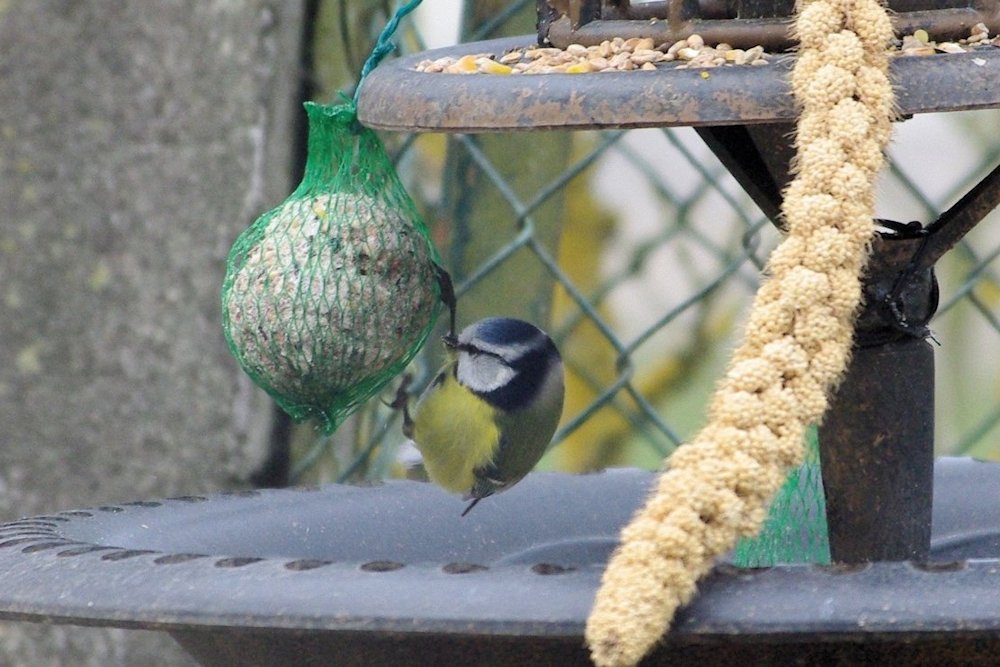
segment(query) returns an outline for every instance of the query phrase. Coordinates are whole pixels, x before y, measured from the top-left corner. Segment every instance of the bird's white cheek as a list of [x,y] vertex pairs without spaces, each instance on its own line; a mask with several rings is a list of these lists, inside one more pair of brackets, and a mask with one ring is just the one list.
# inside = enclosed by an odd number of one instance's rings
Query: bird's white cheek
[[513,377],[515,373],[512,369],[497,358],[485,355],[470,355],[462,352],[459,357],[457,367],[457,378],[460,383],[472,390],[480,392],[490,392],[506,385]]

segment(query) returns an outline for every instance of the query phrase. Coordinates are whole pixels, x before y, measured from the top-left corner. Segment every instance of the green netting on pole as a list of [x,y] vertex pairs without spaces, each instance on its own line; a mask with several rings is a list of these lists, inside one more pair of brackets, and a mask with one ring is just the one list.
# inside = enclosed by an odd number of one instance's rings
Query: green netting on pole
[[820,464],[817,430],[813,428],[809,430],[807,437],[806,454],[803,464],[792,471],[772,503],[760,534],[752,539],[742,539],[737,545],[734,555],[735,564],[741,567],[767,567],[780,564],[809,563],[830,564],[830,556],[825,501]]
[[440,311],[442,291],[438,257],[427,230],[376,133],[358,124],[353,103],[331,106],[306,103],[309,131],[307,160],[302,184],[280,205],[263,215],[238,237],[230,253],[222,292],[224,333],[230,348],[247,374],[296,420],[317,419],[325,432],[332,432],[353,409],[375,394],[410,362],[429,334]]

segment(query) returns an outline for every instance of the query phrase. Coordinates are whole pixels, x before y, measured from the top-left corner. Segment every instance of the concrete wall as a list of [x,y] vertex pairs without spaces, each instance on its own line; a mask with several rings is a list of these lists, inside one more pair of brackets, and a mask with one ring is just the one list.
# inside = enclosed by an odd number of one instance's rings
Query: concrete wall
[[[0,0],[0,520],[81,506],[164,495],[208,492],[240,484],[263,460],[270,428],[270,403],[246,379],[228,353],[220,329],[219,292],[227,249],[243,226],[286,195],[302,30],[302,1],[226,0],[112,1],[91,0]],[[142,632],[5,624],[0,626],[0,665],[188,665],[191,661],[166,637]]]

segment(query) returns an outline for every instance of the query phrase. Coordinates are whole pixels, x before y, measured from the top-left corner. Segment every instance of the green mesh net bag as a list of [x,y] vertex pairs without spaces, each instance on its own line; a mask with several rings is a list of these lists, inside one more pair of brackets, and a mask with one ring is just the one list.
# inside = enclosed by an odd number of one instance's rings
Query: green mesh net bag
[[792,471],[770,506],[762,531],[754,538],[740,540],[734,553],[734,563],[741,567],[768,567],[780,564],[794,564],[803,563],[830,564],[830,556],[824,491],[821,471],[817,430],[813,427],[807,433],[806,454],[802,465]]
[[297,422],[315,418],[325,432],[330,433],[360,404],[377,393],[412,360],[431,330],[450,288],[427,230],[376,133],[358,124],[354,104],[330,106],[306,103],[309,125],[307,162],[302,182],[282,204],[261,216],[238,237],[230,253],[222,293],[223,327],[227,342],[243,369]]

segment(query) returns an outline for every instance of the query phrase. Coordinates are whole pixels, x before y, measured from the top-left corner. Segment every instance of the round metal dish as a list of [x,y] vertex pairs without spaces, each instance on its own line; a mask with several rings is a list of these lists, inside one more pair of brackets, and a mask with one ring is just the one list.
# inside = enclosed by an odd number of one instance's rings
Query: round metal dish
[[[507,493],[483,501],[467,518],[459,517],[465,503],[427,484],[394,481],[375,487],[326,486],[318,489],[258,491],[137,502],[66,511],[0,525],[0,618],[7,619],[165,630],[205,665],[433,664],[589,664],[582,640],[584,622],[605,563],[622,526],[646,494],[654,474],[635,470],[617,470],[595,475],[534,474]],[[908,664],[922,655],[933,655],[942,664],[995,656],[1000,648],[1000,596],[996,595],[1000,549],[1000,466],[966,459],[942,459],[936,469],[933,563],[880,563],[854,568],[795,566],[743,571],[723,564],[703,584],[695,601],[681,612],[673,629],[652,659],[675,664],[784,664],[792,655],[811,664],[853,656],[871,660],[883,654]]]

